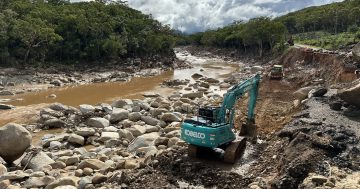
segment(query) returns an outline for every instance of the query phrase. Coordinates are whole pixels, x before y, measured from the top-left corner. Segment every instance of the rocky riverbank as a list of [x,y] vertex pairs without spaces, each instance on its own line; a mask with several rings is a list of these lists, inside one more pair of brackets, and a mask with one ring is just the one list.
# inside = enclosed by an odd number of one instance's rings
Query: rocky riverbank
[[[171,64],[163,64],[159,63],[155,64],[151,64],[153,68],[141,68],[141,60],[133,60],[134,64],[127,66],[127,64],[118,66],[109,64],[102,66],[97,66],[89,67],[85,66],[81,68],[71,67],[73,66],[59,68],[55,67],[42,69],[40,68],[29,67],[25,68],[0,68],[0,97],[12,97],[12,96],[29,92],[37,92],[52,88],[56,88],[68,86],[82,85],[94,83],[115,82],[123,82],[128,81],[135,77],[148,77],[158,75],[164,71],[172,69],[182,69],[191,67],[188,63],[177,59]],[[0,98],[0,103],[7,103],[16,100],[22,100],[20,99]],[[0,106],[0,109],[11,109],[11,106]],[[56,95],[53,94],[48,96],[48,98],[56,98]]]
[[[0,143],[8,147],[0,146],[0,154],[6,164],[7,168],[3,168],[3,174],[0,178],[1,184],[7,186],[11,185],[28,188],[37,188],[41,187],[54,188],[65,185],[70,185],[81,188],[102,187],[133,187],[137,185],[136,181],[138,176],[133,176],[148,170],[149,167],[159,162],[156,158],[170,155],[186,148],[186,144],[179,139],[180,122],[185,118],[194,114],[198,106],[208,105],[213,101],[217,101],[222,97],[210,91],[210,85],[219,85],[220,81],[212,78],[203,77],[198,74],[197,78],[199,82],[194,84],[189,84],[189,82],[167,81],[163,84],[172,87],[177,87],[181,86],[192,89],[182,94],[176,93],[166,98],[155,94],[147,93],[144,100],[133,100],[123,99],[115,101],[110,105],[103,103],[96,106],[83,104],[76,108],[57,103],[41,110],[39,119],[36,124],[26,125],[9,124],[3,127],[0,133],[7,137],[1,139]],[[64,129],[64,133],[60,135],[47,135],[43,136],[39,145],[31,146],[31,133],[59,128]],[[20,132],[28,136],[24,142],[16,145],[19,137],[25,138]],[[26,156],[17,161],[11,163],[20,157],[26,148]],[[9,146],[14,146],[11,151]],[[15,151],[15,155],[10,154]]]
[[[73,107],[57,103],[49,105],[39,111],[39,118],[33,124],[8,124],[0,128],[0,188],[165,188],[244,188],[259,189],[318,188],[360,188],[359,149],[360,134],[359,126],[360,120],[358,99],[360,88],[360,80],[345,84],[328,85],[324,82],[316,82],[311,76],[303,89],[299,82],[292,81],[291,76],[305,75],[307,69],[293,69],[288,71],[290,79],[286,78],[282,81],[268,80],[266,71],[272,63],[262,66],[246,66],[237,73],[231,74],[224,79],[206,77],[201,71],[192,75],[193,83],[190,79],[164,81],[162,85],[179,90],[166,97],[155,92],[143,94],[145,99],[119,99],[110,104],[102,103],[95,105],[83,104],[77,107]],[[246,155],[233,165],[225,165],[217,160],[209,159],[196,159],[188,157],[186,152],[187,146],[180,138],[180,124],[186,118],[196,114],[199,106],[218,105],[222,100],[221,89],[225,89],[256,72],[263,72],[256,112],[256,121],[259,133],[258,143],[254,145],[249,143]],[[46,134],[39,139],[34,137],[38,132],[61,130],[60,134]],[[236,109],[245,110],[246,97],[236,105]],[[244,117],[241,112],[237,112],[236,121],[238,126]]]

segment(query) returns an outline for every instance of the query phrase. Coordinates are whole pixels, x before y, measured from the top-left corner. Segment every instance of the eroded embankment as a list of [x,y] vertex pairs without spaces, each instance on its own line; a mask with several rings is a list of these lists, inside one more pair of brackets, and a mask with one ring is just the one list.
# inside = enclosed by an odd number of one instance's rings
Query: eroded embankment
[[280,57],[278,61],[273,61],[277,64],[284,65],[287,70],[287,72],[292,73],[295,71],[302,71],[306,73],[305,75],[291,75],[289,79],[300,84],[305,85],[309,84],[308,82],[319,79],[319,78],[323,79],[325,83],[330,85],[335,83],[352,81],[356,79],[356,75],[354,73],[357,68],[355,60],[353,60],[351,56],[345,54],[341,54],[329,53],[318,50],[313,50],[306,48],[290,48],[284,55]]

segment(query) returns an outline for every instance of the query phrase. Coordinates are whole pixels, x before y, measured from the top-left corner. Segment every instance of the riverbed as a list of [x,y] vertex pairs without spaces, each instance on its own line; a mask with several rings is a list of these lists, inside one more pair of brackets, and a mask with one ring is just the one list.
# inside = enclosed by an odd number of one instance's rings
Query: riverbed
[[[118,98],[133,99],[142,99],[145,92],[154,92],[162,96],[167,96],[178,90],[160,86],[161,83],[166,80],[181,79],[179,80],[189,79],[191,83],[195,82],[191,77],[193,74],[198,73],[207,77],[215,78],[221,81],[222,80],[234,72],[239,70],[241,66],[241,63],[228,62],[217,58],[210,58],[194,56],[183,50],[177,50],[176,52],[178,59],[188,62],[192,65],[192,68],[184,69],[178,69],[162,72],[158,75],[150,77],[136,77],[127,82],[116,82],[96,83],[48,89],[37,92],[26,93],[13,96],[6,96],[1,99],[10,99],[9,104],[16,106],[25,106],[45,103],[47,104],[57,102],[68,105],[75,106],[82,104],[91,104],[93,105],[102,102],[110,102]],[[213,87],[213,91],[220,91],[220,88]],[[49,95],[56,95],[56,98],[50,98]]]

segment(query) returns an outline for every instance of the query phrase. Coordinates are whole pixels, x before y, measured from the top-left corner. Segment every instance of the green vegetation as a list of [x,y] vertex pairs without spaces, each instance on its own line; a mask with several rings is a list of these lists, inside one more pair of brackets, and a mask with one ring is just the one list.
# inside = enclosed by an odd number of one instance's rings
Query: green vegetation
[[70,3],[65,0],[0,0],[0,65],[11,63],[29,64],[51,62],[71,63],[80,62],[94,62],[114,60],[115,61],[128,58],[147,58],[163,56],[168,57],[173,56],[173,50],[174,40],[172,36],[172,32],[169,26],[164,26],[147,15],[145,15],[138,11],[131,9],[121,2],[109,2],[102,0],[98,0],[94,2]]
[[312,7],[291,13],[275,19],[275,20],[283,23],[291,34],[294,34],[294,38],[297,44],[298,43],[320,47],[331,50],[345,48],[346,46],[354,44],[360,41],[360,0],[346,0],[339,3],[334,3],[317,7]]
[[359,42],[360,34],[359,28],[360,24],[360,0],[344,0],[346,1],[315,7],[311,7],[298,11],[273,19],[263,17],[252,19],[248,22],[238,22],[220,29],[208,31],[188,36],[184,38],[178,38],[177,42],[181,45],[186,44],[191,44],[224,48],[237,48],[245,52],[257,50],[262,57],[263,52],[282,52],[285,48],[284,44],[290,35],[294,35],[295,42],[330,49],[337,49]]
[[333,34],[326,32],[310,32],[297,34],[293,37],[297,43],[309,45],[317,47],[319,47],[330,50],[335,50],[343,48],[345,48],[350,45],[356,44],[356,43],[360,42],[360,30],[357,32],[345,32],[337,34]]
[[293,12],[275,19],[276,20],[284,23],[290,33],[294,34],[301,33],[319,31],[324,31],[335,34],[342,32],[346,32],[351,27],[355,27],[360,25],[360,0],[344,0],[346,1],[315,7],[311,7],[303,9],[299,11]]
[[246,23],[242,22],[237,22],[229,26],[227,26],[221,29],[209,31],[188,36],[186,38],[179,41],[179,44],[192,44],[225,48],[237,48],[242,50],[245,52],[256,50],[258,52],[259,56],[263,56],[264,51],[273,50],[280,50],[284,48],[283,42],[285,38],[286,32],[286,27],[280,22],[274,21],[267,17],[258,17],[260,18],[255,18]]

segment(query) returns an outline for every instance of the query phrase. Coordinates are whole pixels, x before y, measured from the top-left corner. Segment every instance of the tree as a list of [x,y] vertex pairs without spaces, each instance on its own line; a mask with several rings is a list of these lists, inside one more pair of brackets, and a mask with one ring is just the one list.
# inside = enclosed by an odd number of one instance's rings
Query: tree
[[[23,60],[25,64],[28,60],[28,59],[31,52],[34,52],[34,54],[40,54],[41,56],[45,56],[46,48],[40,48],[54,43],[55,42],[62,40],[62,37],[55,33],[54,29],[48,26],[43,20],[37,18],[27,17],[23,20],[17,20],[14,25],[14,27],[11,32],[12,37],[16,39],[22,43],[25,49],[24,58]],[[40,51],[35,52],[34,49],[38,49]]]

